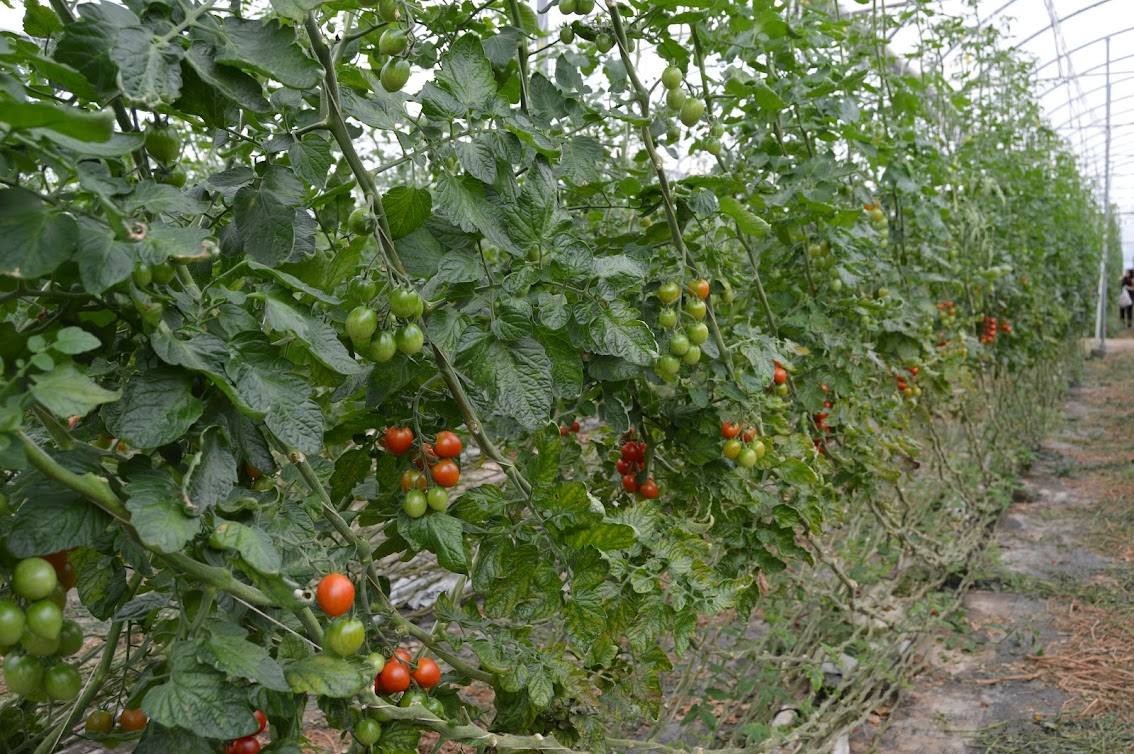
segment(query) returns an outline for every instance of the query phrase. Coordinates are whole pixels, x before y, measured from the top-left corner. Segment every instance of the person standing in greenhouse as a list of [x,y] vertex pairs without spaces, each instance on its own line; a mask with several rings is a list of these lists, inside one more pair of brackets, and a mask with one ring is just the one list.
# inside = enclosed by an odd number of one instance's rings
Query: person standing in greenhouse
[[1127,328],[1131,327],[1134,320],[1134,269],[1129,269],[1121,281],[1119,301],[1120,316]]

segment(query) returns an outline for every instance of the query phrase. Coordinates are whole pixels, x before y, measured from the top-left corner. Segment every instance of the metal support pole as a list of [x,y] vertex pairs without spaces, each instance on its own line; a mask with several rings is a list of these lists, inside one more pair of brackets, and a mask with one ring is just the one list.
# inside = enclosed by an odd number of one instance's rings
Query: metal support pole
[[1097,355],[1105,355],[1106,323],[1108,288],[1107,284],[1109,235],[1111,215],[1111,203],[1110,199],[1111,185],[1111,107],[1112,97],[1110,71],[1110,36],[1105,39],[1106,49],[1106,79],[1107,83],[1106,94],[1105,147],[1104,168],[1104,226],[1102,252],[1100,261],[1098,291],[1098,304],[1096,316],[1096,333],[1097,343],[1094,350]]

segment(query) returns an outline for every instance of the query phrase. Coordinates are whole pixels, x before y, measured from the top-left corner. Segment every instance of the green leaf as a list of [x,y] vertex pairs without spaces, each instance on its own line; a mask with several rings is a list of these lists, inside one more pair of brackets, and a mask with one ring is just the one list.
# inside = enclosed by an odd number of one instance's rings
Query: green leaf
[[819,483],[819,479],[815,471],[802,461],[795,458],[786,458],[776,465],[775,470],[778,476],[789,484],[797,486],[812,486]]
[[85,416],[99,405],[118,400],[121,395],[121,391],[112,391],[102,388],[90,378],[80,372],[71,364],[61,364],[49,373],[34,376],[30,391],[36,399],[58,417],[64,419],[74,416]]
[[264,418],[264,413],[245,401],[225,376],[225,366],[229,361],[231,356],[225,343],[215,336],[205,333],[195,333],[185,340],[181,339],[167,329],[159,327],[152,332],[150,338],[151,346],[157,356],[170,365],[181,366],[205,376],[224,393],[244,415],[257,419]]
[[294,290],[305,294],[323,303],[334,306],[341,303],[340,299],[308,284],[291,274],[259,263],[249,258],[246,262],[248,268],[266,277],[273,279]]
[[500,208],[488,200],[485,185],[470,175],[455,177],[447,174],[441,176],[436,187],[436,197],[438,212],[466,232],[480,232],[487,240],[514,255],[519,256],[524,253],[509,236],[502,221]]
[[190,510],[198,514],[206,511],[227,497],[237,480],[236,461],[229,447],[227,440],[221,433],[217,426],[207,428],[202,434],[199,448],[187,461],[187,468],[181,484],[182,498]]
[[322,450],[323,416],[319,406],[309,398],[310,388],[304,379],[292,373],[290,364],[277,357],[262,343],[240,344],[238,356],[229,361],[226,367],[241,396],[262,415],[269,430],[290,449],[295,449],[309,455],[316,455]]
[[327,0],[271,0],[272,8],[281,16],[297,21],[302,21],[308,13],[323,4]]
[[171,669],[169,680],[148,690],[141,702],[141,708],[153,721],[170,728],[182,728],[202,737],[232,739],[254,733],[257,727],[244,691],[232,683],[221,673],[196,661],[197,642],[182,642],[173,646],[170,662]]
[[7,100],[0,103],[0,123],[6,123],[12,130],[37,129],[45,129],[84,142],[105,142],[110,139],[113,131],[113,115],[107,111],[92,112],[75,107],[70,107],[44,102],[19,102]]
[[532,704],[539,708],[547,708],[554,698],[554,685],[551,676],[540,666],[529,666],[529,674],[526,688]]
[[767,234],[771,226],[765,221],[751,212],[746,207],[733,197],[728,195],[721,195],[719,199],[720,208],[723,213],[735,221],[741,232],[756,237],[762,237]]
[[778,94],[765,84],[759,83],[755,83],[749,86],[751,96],[760,109],[769,114],[775,114],[783,110],[788,105]]
[[14,557],[30,557],[93,544],[111,522],[111,517],[94,504],[66,493],[48,495],[38,494],[35,500],[21,505],[12,521],[11,529],[7,539],[7,548]]
[[188,732],[182,729],[169,729],[157,724],[149,724],[146,729],[142,739],[134,750],[132,754],[215,754],[214,742],[210,740]]
[[461,166],[465,171],[484,183],[491,185],[496,181],[497,173],[496,158],[491,145],[479,136],[470,141],[459,141],[454,144]]
[[114,133],[109,140],[98,142],[80,140],[54,131],[42,129],[37,129],[32,132],[38,137],[44,137],[62,147],[84,156],[106,158],[122,157],[141,148],[145,137],[139,133]]
[[101,620],[109,619],[115,612],[126,591],[125,570],[119,558],[107,556],[89,548],[82,548],[71,553],[69,559],[76,572],[76,590],[83,605],[95,617]]
[[204,411],[203,403],[192,395],[192,378],[187,372],[166,367],[158,367],[135,374],[126,385],[122,400],[104,409],[102,414],[108,429],[117,437],[124,439],[130,446],[140,449],[155,448],[173,442],[183,436]]
[[301,178],[314,187],[321,189],[326,185],[327,179],[332,172],[334,161],[331,150],[331,143],[329,138],[320,134],[306,134],[301,139],[292,142],[288,152],[293,171]]
[[557,166],[557,173],[568,181],[578,185],[594,182],[602,178],[602,167],[610,163],[605,147],[596,139],[590,136],[575,136],[564,145],[562,156]]
[[466,34],[453,43],[443,56],[441,68],[436,77],[437,84],[456,99],[465,110],[484,109],[492,100],[496,92],[496,83],[491,64],[478,37],[472,34]]
[[297,42],[293,28],[284,26],[274,21],[255,21],[229,16],[224,19],[221,30],[222,48],[217,52],[216,61],[222,64],[230,65],[271,78],[290,88],[305,90],[315,88],[322,77],[322,68],[316,61],[306,55]]
[[246,631],[239,626],[228,623],[214,623],[209,626],[210,638],[204,642],[198,655],[199,660],[212,666],[228,675],[246,679],[274,691],[285,692],[290,691],[281,666],[272,658],[264,647],[246,640]]
[[542,345],[531,337],[526,337],[511,343],[505,343],[490,335],[480,339],[476,346],[463,353],[460,360],[463,368],[491,400],[493,413],[516,422],[525,429],[534,430],[548,420],[553,399],[552,364]]
[[395,186],[382,195],[383,203],[388,219],[391,235],[395,240],[403,238],[424,225],[432,214],[432,196],[428,191],[408,186]]
[[427,515],[416,519],[401,515],[398,520],[398,533],[417,549],[427,549],[435,554],[440,565],[447,570],[464,574],[468,574],[468,564],[463,541],[463,528],[460,520],[446,513],[432,512]]
[[117,31],[111,57],[118,69],[117,83],[124,97],[131,102],[147,108],[154,108],[177,99],[182,83],[180,62],[184,54],[184,49],[176,38],[169,40],[157,36],[147,28],[139,26],[134,28],[122,28]]
[[304,198],[303,186],[291,171],[278,165],[270,167],[258,184],[241,188],[236,194],[233,209],[235,222],[245,253],[256,261],[269,266],[275,266],[281,263],[299,261],[314,253],[316,223],[303,204]]
[[175,481],[165,472],[151,471],[135,475],[125,487],[127,497],[126,506],[131,514],[131,523],[143,543],[159,552],[172,553],[181,551],[189,541],[199,533],[202,519],[188,516],[184,511],[185,506]]
[[30,36],[44,38],[49,37],[63,30],[63,24],[56,14],[50,9],[45,7],[35,0],[26,0],[25,5],[25,12],[23,18],[23,31]]
[[336,461],[334,470],[330,480],[330,494],[333,501],[338,504],[346,500],[350,495],[355,486],[364,480],[370,473],[373,466],[373,461],[368,450],[364,448],[357,448],[343,452]]
[[63,328],[57,333],[54,341],[51,345],[52,349],[60,353],[71,355],[83,353],[100,347],[101,343],[98,338],[79,327],[69,326]]
[[272,329],[289,333],[304,343],[313,357],[328,368],[342,375],[358,374],[362,368],[350,356],[346,349],[339,340],[337,332],[321,319],[302,313],[273,294],[264,298],[264,311],[265,321]]
[[612,301],[607,305],[588,298],[577,307],[575,315],[576,321],[582,327],[573,330],[573,340],[585,350],[600,354],[617,357],[639,366],[651,365],[657,350],[657,345],[648,326],[638,318],[638,313],[618,300]]
[[235,550],[253,568],[259,572],[268,575],[278,574],[281,567],[281,557],[267,533],[259,529],[234,521],[222,521],[210,536],[210,545],[218,548]]
[[361,664],[344,659],[323,654],[319,654],[294,661],[286,665],[284,672],[288,683],[294,693],[305,693],[334,698],[349,698],[360,692],[372,682],[371,676]]
[[0,275],[8,275],[19,278],[36,278],[52,272],[61,264],[72,256],[78,239],[78,226],[72,214],[51,211],[34,193],[17,188],[0,190],[0,237],[5,240],[0,246]]

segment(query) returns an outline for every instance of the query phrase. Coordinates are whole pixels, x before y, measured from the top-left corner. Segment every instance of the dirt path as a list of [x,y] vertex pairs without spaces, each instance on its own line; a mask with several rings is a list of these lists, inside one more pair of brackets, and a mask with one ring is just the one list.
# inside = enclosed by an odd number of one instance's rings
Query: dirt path
[[1088,361],[1081,385],[1070,391],[1063,426],[1038,450],[995,534],[960,614],[953,617],[953,629],[926,643],[927,672],[919,676],[894,710],[882,709],[853,739],[851,754],[1112,754],[1134,751],[1134,337],[1109,342],[1106,359]]

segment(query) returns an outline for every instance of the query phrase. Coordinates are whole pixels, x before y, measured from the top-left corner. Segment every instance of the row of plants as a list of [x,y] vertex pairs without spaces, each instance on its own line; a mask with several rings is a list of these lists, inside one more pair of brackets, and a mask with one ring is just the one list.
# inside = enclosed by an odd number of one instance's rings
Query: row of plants
[[[894,13],[845,14],[834,4],[559,0],[560,27],[548,33],[521,0],[439,2],[275,0],[269,6],[174,0],[26,4],[22,34],[0,34],[0,367],[0,530],[3,540],[0,646],[4,647],[3,749],[44,754],[78,735],[147,752],[296,752],[306,739],[309,701],[353,751],[412,752],[427,738],[516,751],[646,746],[644,721],[658,720],[675,667],[704,642],[707,615],[744,620],[777,595],[806,591],[817,539],[906,474],[924,438],[916,429],[990,376],[1021,375],[1084,333],[1102,241],[1102,215],[1066,147],[1041,119],[1023,64],[917,1]],[[399,575],[426,562],[446,584],[424,612],[399,599]],[[900,64],[884,43],[903,24],[921,27],[924,45]],[[87,640],[61,607],[106,623]],[[947,67],[941,54],[957,41],[962,51]]]

